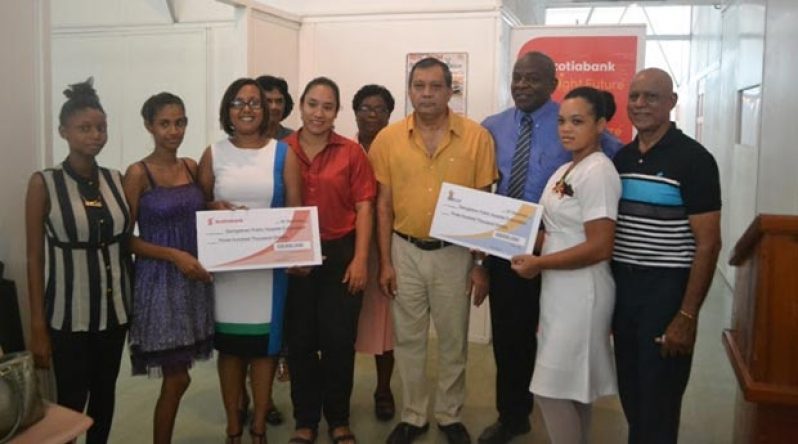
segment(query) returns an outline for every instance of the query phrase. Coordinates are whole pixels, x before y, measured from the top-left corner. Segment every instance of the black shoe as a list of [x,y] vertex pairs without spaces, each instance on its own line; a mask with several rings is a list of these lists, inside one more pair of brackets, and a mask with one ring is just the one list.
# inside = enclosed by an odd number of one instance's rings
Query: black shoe
[[410,444],[418,437],[427,431],[429,427],[429,424],[419,427],[405,422],[399,422],[387,438],[386,443],[389,444]]
[[445,434],[449,444],[471,444],[471,438],[467,430],[461,422],[456,422],[445,425],[438,425],[438,428]]
[[283,417],[281,412],[274,406],[273,406],[267,411],[266,420],[267,423],[273,426],[277,426],[283,424]]
[[478,444],[506,444],[516,436],[530,432],[530,426],[526,423],[526,427],[514,428],[508,427],[498,421],[487,427],[478,438]]
[[374,393],[375,409],[376,418],[382,421],[390,421],[395,415],[395,402],[392,394],[389,390],[387,393]]

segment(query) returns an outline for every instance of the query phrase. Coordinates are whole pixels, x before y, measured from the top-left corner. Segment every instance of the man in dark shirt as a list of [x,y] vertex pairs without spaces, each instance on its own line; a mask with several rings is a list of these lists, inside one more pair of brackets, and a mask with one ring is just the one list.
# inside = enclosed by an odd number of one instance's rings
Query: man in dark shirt
[[620,397],[629,426],[629,443],[677,443],[681,402],[689,377],[699,312],[712,280],[720,248],[720,190],[718,168],[713,156],[699,143],[679,131],[669,118],[677,99],[670,76],[660,69],[646,69],[635,75],[631,84],[627,112],[638,133],[634,141],[622,149],[614,158],[623,186],[616,229],[616,236],[612,267],[617,291],[613,328]]

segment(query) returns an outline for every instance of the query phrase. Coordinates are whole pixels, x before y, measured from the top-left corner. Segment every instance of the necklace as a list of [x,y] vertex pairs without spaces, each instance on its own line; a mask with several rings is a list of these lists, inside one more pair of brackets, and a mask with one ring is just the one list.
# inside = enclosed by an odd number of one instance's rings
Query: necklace
[[102,208],[104,205],[102,196],[99,190],[99,174],[97,164],[92,160],[89,170],[82,175],[78,173],[70,162],[68,157],[62,164],[65,172],[77,183],[77,190],[84,207],[89,208]]
[[81,198],[85,207],[90,208],[101,208],[103,207],[103,203],[102,198],[98,196],[98,197],[94,199],[90,199],[82,195],[81,194]]
[[99,178],[95,177],[79,184],[77,188],[83,204],[87,208],[101,208],[104,206],[102,196],[99,190]]

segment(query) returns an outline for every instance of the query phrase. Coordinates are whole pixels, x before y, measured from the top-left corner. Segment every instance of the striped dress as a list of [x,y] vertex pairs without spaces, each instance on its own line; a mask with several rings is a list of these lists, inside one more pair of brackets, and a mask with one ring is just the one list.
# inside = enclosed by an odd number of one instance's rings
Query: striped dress
[[50,328],[65,332],[96,332],[127,324],[127,310],[131,286],[130,270],[132,265],[126,248],[130,230],[130,213],[122,189],[120,172],[99,167],[95,168],[91,178],[80,177],[65,161],[59,165],[41,172],[47,189],[49,209],[45,223],[45,233],[47,238],[45,308]]

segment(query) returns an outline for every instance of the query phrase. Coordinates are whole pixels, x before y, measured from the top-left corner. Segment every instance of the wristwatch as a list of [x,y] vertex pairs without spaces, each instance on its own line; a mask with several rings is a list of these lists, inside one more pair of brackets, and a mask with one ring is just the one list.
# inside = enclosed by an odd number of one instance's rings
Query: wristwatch
[[473,260],[473,264],[476,266],[483,267],[484,261],[484,259],[483,258],[475,257]]

